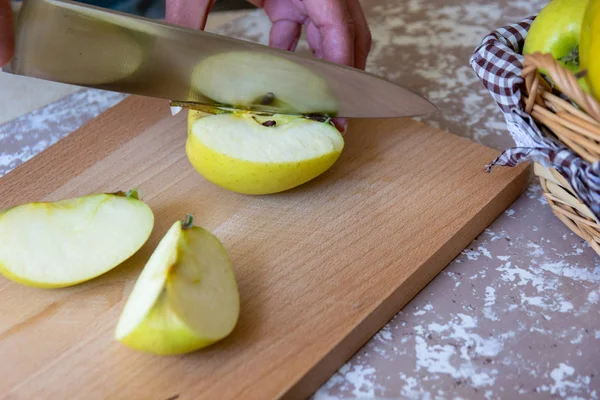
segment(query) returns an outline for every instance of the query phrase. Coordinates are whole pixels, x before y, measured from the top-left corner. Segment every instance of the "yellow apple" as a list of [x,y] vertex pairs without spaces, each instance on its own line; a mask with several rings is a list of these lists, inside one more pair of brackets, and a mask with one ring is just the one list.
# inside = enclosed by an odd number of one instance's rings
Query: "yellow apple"
[[188,111],[188,136],[186,144],[186,150],[189,161],[197,171],[208,180],[219,186],[238,193],[259,195],[276,193],[296,187],[309,181],[325,172],[337,161],[344,147],[344,138],[330,121],[322,122],[300,116],[280,115],[265,116],[247,112],[237,112],[206,116],[196,111]]
[[115,339],[129,347],[138,351],[161,355],[174,355],[192,352],[213,344],[229,335],[237,323],[240,308],[237,284],[233,270],[225,248],[215,236],[203,228],[194,225],[190,215],[185,220],[175,222],[163,237],[142,271],[126,303],[115,330]]
[[587,71],[587,81],[589,84],[591,93],[600,101],[600,0],[590,0],[584,16],[581,33],[580,52],[580,58],[581,68]]
[[[579,50],[580,38],[584,13],[589,0],[551,0],[540,12],[532,24],[526,37],[523,49],[523,54],[532,54],[536,52],[549,53],[565,68],[573,73],[578,73],[581,69],[579,61]],[[580,79],[579,82],[582,88],[587,91],[588,89],[585,79]],[[546,71],[539,71],[545,74]]]
[[0,273],[15,282],[32,287],[55,288],[70,286],[89,280],[107,272],[117,266],[137,252],[150,236],[154,222],[153,213],[149,206],[140,200],[135,190],[128,193],[95,194],[52,202],[36,202],[19,205],[6,210],[0,214]]

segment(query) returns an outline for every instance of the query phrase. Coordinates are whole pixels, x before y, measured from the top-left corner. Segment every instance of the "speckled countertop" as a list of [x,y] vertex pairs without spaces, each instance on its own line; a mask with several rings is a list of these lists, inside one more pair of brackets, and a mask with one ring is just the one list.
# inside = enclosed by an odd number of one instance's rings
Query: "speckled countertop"
[[[315,393],[314,400],[379,398],[408,399],[544,399],[548,398],[597,399],[600,395],[600,259],[589,246],[573,234],[554,217],[542,196],[540,188],[534,180],[528,191],[437,277],[385,327]],[[484,35],[492,29],[536,13],[547,1],[499,0],[480,2],[472,0],[372,0],[363,2],[373,32],[373,48],[367,70],[399,82],[433,101],[441,110],[424,122],[498,149],[512,145],[501,114],[468,65],[469,56]],[[81,124],[122,99],[121,95],[85,90],[75,92],[36,110],[0,125],[0,174],[4,174],[75,129]],[[218,29],[221,34],[267,43],[269,22],[260,10],[247,12],[243,17]],[[80,115],[70,112],[70,104],[88,104]]]

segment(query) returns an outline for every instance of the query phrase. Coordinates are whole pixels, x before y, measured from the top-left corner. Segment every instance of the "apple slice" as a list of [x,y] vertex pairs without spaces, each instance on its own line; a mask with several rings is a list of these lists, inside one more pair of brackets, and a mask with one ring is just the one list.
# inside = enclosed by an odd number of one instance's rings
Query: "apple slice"
[[6,277],[21,284],[34,287],[53,288],[70,286],[89,280],[109,271],[136,253],[150,236],[154,222],[153,213],[149,206],[139,199],[137,191],[133,190],[128,193],[95,194],[52,202],[37,202],[24,204],[5,210],[0,215],[0,272]]
[[344,139],[338,130],[328,121],[322,122],[299,116],[281,115],[266,116],[247,112],[226,113],[217,115],[205,116],[195,111],[190,111],[188,119],[188,136],[186,144],[186,152],[189,160],[197,172],[213,183],[232,191],[247,194],[268,194],[284,191],[308,182],[326,171],[337,161],[344,147]]
[[126,303],[116,328],[115,339],[136,350],[161,355],[175,355],[195,351],[210,345],[229,335],[237,323],[240,308],[237,284],[227,252],[219,240],[207,230],[193,225],[193,218],[189,216],[183,221],[175,222],[161,240],[142,271]]

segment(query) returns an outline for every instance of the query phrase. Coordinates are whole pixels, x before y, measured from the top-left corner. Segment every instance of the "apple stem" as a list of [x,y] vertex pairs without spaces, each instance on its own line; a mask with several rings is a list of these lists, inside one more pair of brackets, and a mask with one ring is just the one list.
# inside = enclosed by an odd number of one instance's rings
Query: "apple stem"
[[122,191],[119,191],[108,193],[109,194],[117,196],[133,198],[137,200],[140,200],[141,196],[139,191],[138,188],[133,188],[126,192]]
[[571,63],[577,66],[579,65],[579,50],[578,46],[575,46],[569,53],[569,54],[558,59],[561,61],[567,63]]
[[192,214],[187,214],[183,220],[182,221],[182,229],[189,229],[193,227],[194,225],[194,218]]
[[274,93],[270,92],[269,92],[263,96],[261,100],[261,105],[268,105],[272,104],[275,99],[275,97]]
[[126,197],[133,198],[139,200],[140,200],[141,194],[140,196],[140,192],[138,188],[133,188],[126,192]]

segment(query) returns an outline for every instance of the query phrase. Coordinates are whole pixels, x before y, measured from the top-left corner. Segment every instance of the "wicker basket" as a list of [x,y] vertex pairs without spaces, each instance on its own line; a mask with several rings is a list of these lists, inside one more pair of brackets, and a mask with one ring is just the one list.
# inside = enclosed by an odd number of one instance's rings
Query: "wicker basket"
[[[581,89],[574,74],[565,69],[549,54],[537,53],[525,56],[522,74],[525,81],[526,89],[523,99],[526,105],[526,112],[530,114],[545,134],[559,141],[588,162],[600,161],[600,103]],[[544,195],[556,216],[576,234],[589,243],[596,253],[600,254],[600,225],[591,210],[578,199],[568,182],[554,169],[545,167],[538,163],[534,163],[534,173],[539,178]],[[550,79],[556,88],[553,90],[539,72],[540,68]],[[562,96],[556,95],[558,87]],[[564,100],[565,95],[570,101]]]

